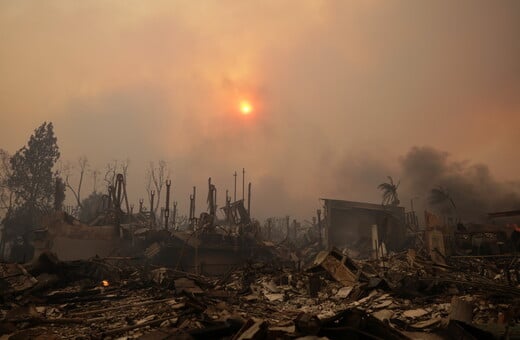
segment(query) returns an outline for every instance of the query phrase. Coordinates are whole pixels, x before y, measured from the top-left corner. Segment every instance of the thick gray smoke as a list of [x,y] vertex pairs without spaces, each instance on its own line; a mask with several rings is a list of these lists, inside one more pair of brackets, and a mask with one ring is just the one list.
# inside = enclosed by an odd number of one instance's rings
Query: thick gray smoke
[[431,147],[413,147],[401,161],[403,171],[401,179],[403,183],[403,191],[408,192],[412,195],[421,195],[429,201],[431,189],[442,187],[452,199],[455,206],[455,210],[448,201],[430,205],[431,209],[438,212],[451,212],[455,217],[459,217],[464,221],[481,222],[485,220],[487,213],[497,211],[520,209],[520,182],[500,182],[493,177],[487,165],[483,164],[473,164],[467,161],[457,161],[451,160],[448,153],[437,150]]

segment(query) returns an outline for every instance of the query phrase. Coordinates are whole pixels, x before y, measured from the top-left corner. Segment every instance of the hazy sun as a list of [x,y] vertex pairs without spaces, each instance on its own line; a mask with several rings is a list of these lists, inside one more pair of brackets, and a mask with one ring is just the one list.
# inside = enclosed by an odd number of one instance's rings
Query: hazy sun
[[244,100],[240,102],[240,112],[244,115],[249,115],[252,111],[253,110],[252,106],[248,101]]

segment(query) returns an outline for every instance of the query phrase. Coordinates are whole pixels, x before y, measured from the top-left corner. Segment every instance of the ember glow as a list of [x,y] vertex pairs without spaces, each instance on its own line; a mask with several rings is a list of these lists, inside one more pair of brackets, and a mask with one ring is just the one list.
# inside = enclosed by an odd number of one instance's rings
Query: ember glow
[[102,286],[104,287],[108,287],[109,286],[109,282],[107,280],[103,280],[102,282]]

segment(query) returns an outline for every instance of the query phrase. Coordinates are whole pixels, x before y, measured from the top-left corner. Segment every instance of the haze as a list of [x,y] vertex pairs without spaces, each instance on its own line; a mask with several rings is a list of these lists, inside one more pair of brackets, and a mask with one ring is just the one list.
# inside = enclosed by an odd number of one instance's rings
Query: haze
[[[520,1],[281,1],[277,0],[245,1],[0,1],[0,147],[14,153],[26,143],[33,130],[45,120],[54,124],[63,160],[74,162],[81,156],[87,156],[93,169],[103,170],[105,164],[114,159],[130,159],[128,190],[132,203],[145,196],[145,169],[150,161],[166,160],[170,167],[175,199],[185,214],[191,187],[196,184],[200,192],[197,213],[205,208],[206,179],[211,176],[219,191],[220,206],[226,189],[233,190],[233,172],[246,168],[246,181],[253,183],[252,215],[260,218],[278,215],[311,216],[319,206],[318,197],[380,202],[378,186],[389,174],[403,183],[402,200],[405,204],[416,195],[424,198],[430,183],[415,181],[408,160],[422,151],[441,158],[446,168],[465,178],[467,168],[484,167],[488,181],[500,185],[502,191],[518,192],[520,129]],[[239,114],[240,101],[249,100],[254,110],[250,115]]]

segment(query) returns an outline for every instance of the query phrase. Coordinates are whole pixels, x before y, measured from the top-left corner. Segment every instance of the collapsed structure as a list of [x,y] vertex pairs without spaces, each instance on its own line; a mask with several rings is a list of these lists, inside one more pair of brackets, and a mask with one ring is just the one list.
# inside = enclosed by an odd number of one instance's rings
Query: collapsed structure
[[[248,200],[226,197],[226,204],[218,210],[216,186],[208,179],[207,211],[195,216],[196,189],[190,196],[189,217],[184,225],[176,225],[176,205],[170,217],[169,186],[167,182],[167,204],[159,217],[144,209],[141,201],[138,213],[133,213],[127,205],[125,182],[119,177],[115,187],[110,188],[97,217],[86,224],[59,210],[47,216],[32,237],[33,259],[25,264],[0,263],[0,334],[23,338],[47,337],[126,338],[161,339],[180,338],[187,339],[224,338],[228,339],[325,338],[391,339],[422,338],[425,332],[443,339],[479,339],[520,336],[518,324],[520,313],[520,260],[513,237],[506,230],[492,225],[449,225],[433,214],[425,212],[425,226],[420,227],[414,211],[406,212],[403,207],[322,198],[324,208],[317,211],[317,218],[306,228],[286,217],[275,223],[271,218],[264,227],[250,216],[251,188],[249,184]],[[493,218],[516,218],[514,212],[489,214]]]
[[322,199],[324,203],[325,219],[325,226],[327,246],[332,247],[358,249],[371,249],[379,253],[383,248],[389,250],[401,250],[405,244],[408,230],[405,220],[405,209],[402,207],[391,205],[386,206],[379,204],[328,199]]

